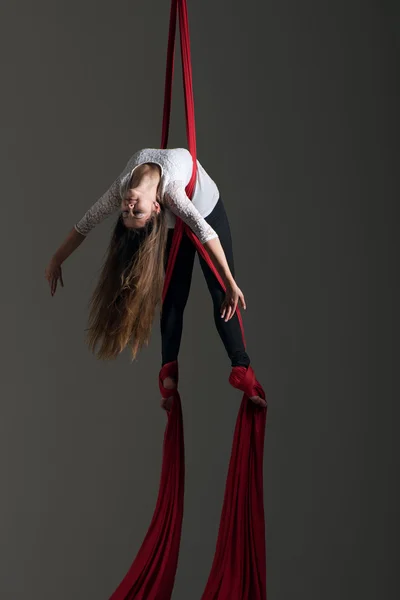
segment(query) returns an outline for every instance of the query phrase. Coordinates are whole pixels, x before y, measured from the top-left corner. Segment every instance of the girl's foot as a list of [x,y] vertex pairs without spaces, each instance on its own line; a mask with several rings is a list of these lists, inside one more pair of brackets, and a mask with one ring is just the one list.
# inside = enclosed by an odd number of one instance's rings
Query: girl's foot
[[254,396],[249,398],[256,404],[263,408],[266,408],[267,406],[267,402],[259,396]]
[[[167,398],[162,398],[161,402],[161,406],[164,410],[169,411],[171,408],[174,397],[173,395]],[[176,389],[176,380],[171,377],[167,377],[163,380],[163,384],[164,388],[168,389]]]

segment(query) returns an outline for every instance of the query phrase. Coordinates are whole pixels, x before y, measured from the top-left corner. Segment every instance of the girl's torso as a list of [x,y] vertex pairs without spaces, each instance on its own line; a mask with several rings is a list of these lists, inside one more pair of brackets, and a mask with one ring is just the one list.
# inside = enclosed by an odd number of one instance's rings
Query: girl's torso
[[[129,161],[126,175],[121,178],[120,186],[122,197],[130,181],[133,172],[136,168],[145,163],[155,163],[161,168],[160,195],[162,200],[165,191],[169,185],[175,182],[183,182],[185,188],[192,176],[193,162],[192,156],[188,150],[183,148],[167,149],[161,149],[145,148],[135,153]],[[198,160],[197,161],[197,171],[196,184],[192,200],[193,204],[204,219],[211,213],[219,198],[219,190],[216,184]],[[171,211],[167,211],[167,222],[169,227],[174,227],[176,217]]]

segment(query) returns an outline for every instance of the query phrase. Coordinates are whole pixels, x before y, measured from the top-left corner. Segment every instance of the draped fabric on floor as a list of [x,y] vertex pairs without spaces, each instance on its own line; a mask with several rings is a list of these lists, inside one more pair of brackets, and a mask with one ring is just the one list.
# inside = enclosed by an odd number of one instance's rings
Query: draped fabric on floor
[[[233,367],[229,379],[230,385],[244,392],[236,424],[215,553],[209,577],[201,600],[266,600],[266,560],[263,485],[263,457],[267,410],[254,404],[248,397],[258,395],[265,399],[265,394],[251,367]],[[159,389],[163,397],[174,396],[172,407],[168,414],[164,438],[162,467],[158,498],[150,526],[137,555],[126,574],[109,600],[171,600],[178,562],[184,505],[184,444],[182,410],[178,387],[172,391],[164,388],[163,381],[168,376],[174,377],[178,383],[178,363],[176,361],[163,366],[159,374]],[[161,148],[167,148],[171,109],[177,18],[179,22],[185,100],[188,147],[193,159],[193,173],[185,192],[191,199],[195,188],[197,169],[196,137],[188,18],[186,0],[172,0],[168,43],[164,109]],[[213,271],[223,289],[224,284],[204,247],[189,227],[177,218],[166,272],[163,300],[167,291],[182,235],[187,235]],[[237,312],[244,340],[243,321],[238,307]],[[187,590],[188,599],[193,599],[192,590]]]

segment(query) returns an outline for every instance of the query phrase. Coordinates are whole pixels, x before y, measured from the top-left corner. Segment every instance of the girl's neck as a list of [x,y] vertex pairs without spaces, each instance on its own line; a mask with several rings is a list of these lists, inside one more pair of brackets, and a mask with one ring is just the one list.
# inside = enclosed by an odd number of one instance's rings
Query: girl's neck
[[140,165],[134,172],[130,183],[130,187],[133,188],[141,186],[146,187],[158,186],[161,178],[161,171],[159,166],[155,164],[147,164]]

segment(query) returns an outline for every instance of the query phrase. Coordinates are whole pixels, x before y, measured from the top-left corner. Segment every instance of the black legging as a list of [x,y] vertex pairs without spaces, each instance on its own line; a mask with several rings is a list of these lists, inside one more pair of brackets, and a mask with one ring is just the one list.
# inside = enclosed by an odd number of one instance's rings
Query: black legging
[[[196,251],[195,246],[184,233],[177,255],[169,287],[163,304],[161,318],[162,356],[162,365],[177,360],[181,341],[183,324],[183,315],[189,294]],[[245,350],[240,324],[236,313],[228,322],[221,318],[221,306],[225,297],[224,292],[216,277],[202,257],[199,255],[200,264],[213,300],[215,324],[233,366],[243,366],[247,367],[250,363],[250,359]],[[206,220],[217,233],[226,256],[229,267],[234,278],[235,274],[231,233],[227,215],[221,197]],[[166,254],[168,259],[174,230],[170,228],[168,235]]]

